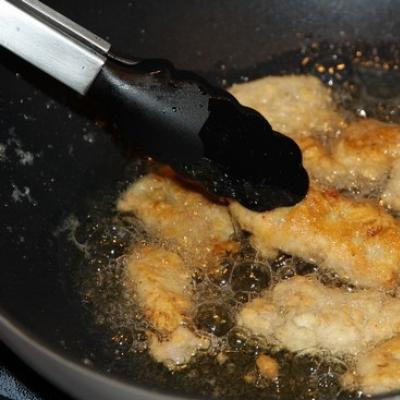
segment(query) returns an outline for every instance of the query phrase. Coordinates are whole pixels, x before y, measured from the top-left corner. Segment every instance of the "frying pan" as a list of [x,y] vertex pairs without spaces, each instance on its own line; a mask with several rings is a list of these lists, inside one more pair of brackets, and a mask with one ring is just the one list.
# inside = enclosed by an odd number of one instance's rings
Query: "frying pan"
[[[106,347],[106,337],[90,323],[87,311],[83,306],[73,278],[74,258],[59,240],[57,233],[64,220],[95,194],[110,193],[124,174],[130,158],[102,125],[93,121],[101,119],[93,110],[92,105],[0,48],[0,260],[0,338],[31,366],[71,395],[80,399],[162,399],[182,397],[199,397],[196,388],[183,388],[174,383],[157,383],[141,371],[141,358],[133,362],[128,373],[113,367],[113,360],[101,350]],[[113,43],[117,52],[139,57],[161,57],[173,60],[178,68],[195,70],[218,84],[227,79],[239,79],[242,74],[253,77],[263,73],[295,72],[295,60],[284,56],[296,51],[308,40],[342,43],[359,42],[380,46],[384,43],[396,43],[400,38],[400,23],[396,17],[400,11],[400,2],[393,0],[304,1],[218,0],[214,2],[174,0],[116,0],[112,2],[101,0],[48,0],[47,4]]]

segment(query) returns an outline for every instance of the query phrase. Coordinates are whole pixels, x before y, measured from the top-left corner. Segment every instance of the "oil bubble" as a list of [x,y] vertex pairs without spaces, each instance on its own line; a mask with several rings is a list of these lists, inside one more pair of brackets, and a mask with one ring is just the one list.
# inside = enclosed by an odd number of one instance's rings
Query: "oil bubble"
[[233,326],[233,322],[228,307],[222,304],[208,303],[204,303],[198,307],[197,313],[195,319],[195,323],[198,328],[217,336],[222,336],[226,334]]
[[235,266],[232,272],[231,280],[231,284],[232,290],[236,292],[241,291],[255,292],[259,292],[263,289],[269,286],[271,280],[271,276],[268,267],[263,264],[255,262],[250,262],[246,261],[248,262],[243,262]]

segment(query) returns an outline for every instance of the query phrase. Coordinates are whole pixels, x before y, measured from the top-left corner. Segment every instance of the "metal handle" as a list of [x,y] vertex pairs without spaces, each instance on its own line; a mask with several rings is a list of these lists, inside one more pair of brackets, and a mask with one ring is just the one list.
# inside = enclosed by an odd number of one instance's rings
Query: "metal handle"
[[57,12],[36,0],[0,0],[0,44],[11,51],[81,94],[85,94],[103,66],[106,60],[106,56],[111,46],[109,43],[71,21]]

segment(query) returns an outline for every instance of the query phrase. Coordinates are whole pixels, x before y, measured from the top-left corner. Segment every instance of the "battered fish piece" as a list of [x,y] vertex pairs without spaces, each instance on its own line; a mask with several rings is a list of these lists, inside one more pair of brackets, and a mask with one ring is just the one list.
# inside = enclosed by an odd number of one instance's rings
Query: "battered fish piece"
[[209,344],[208,339],[196,336],[187,326],[190,321],[194,311],[192,299],[192,282],[191,271],[184,264],[181,258],[176,254],[161,248],[146,246],[140,246],[132,251],[126,261],[126,284],[133,289],[136,302],[141,308],[146,319],[151,325],[155,332],[148,331],[150,353],[158,362],[162,362],[171,369],[188,362],[193,355],[200,349],[207,348]]
[[400,210],[400,200],[399,196],[400,176],[399,166],[400,158],[400,126],[395,124],[390,124],[370,119],[365,120],[360,120],[350,125],[343,133],[332,149],[332,155],[334,159],[339,160],[342,165],[347,169],[348,173],[356,177],[360,182],[378,189],[384,188],[381,198],[383,204],[396,210]]
[[361,119],[349,125],[343,132],[339,139],[333,144],[332,151],[332,155],[334,159],[340,161],[345,167],[349,173],[364,179],[375,182],[381,182],[389,173],[395,159],[400,157],[400,125],[390,124],[371,119]]
[[312,177],[325,186],[332,186],[338,189],[348,189],[355,188],[366,195],[372,192],[381,192],[380,197],[382,204],[395,210],[400,210],[400,126],[386,123],[371,119],[354,121],[343,130],[340,136],[332,142],[330,150],[323,146],[321,142],[314,138],[297,139],[297,141],[303,152],[303,158],[305,167]]
[[382,292],[373,290],[364,290],[357,292],[350,292],[341,288],[328,288],[314,278],[297,276],[280,282],[271,291],[265,291],[261,297],[254,300],[244,306],[237,316],[238,325],[248,330],[251,334],[263,337],[267,342],[276,346],[294,352],[302,351],[312,353],[326,350],[339,355],[355,355],[386,339],[400,332],[400,299],[392,297]]
[[400,335],[393,338],[380,344],[371,351],[359,356],[356,362],[355,370],[346,373],[342,380],[343,386],[352,389],[356,388],[361,390],[368,395],[373,395],[385,393],[400,389]]
[[244,105],[255,109],[266,118],[274,129],[295,139],[306,136],[333,133],[343,125],[343,117],[337,112],[337,108],[331,97],[331,91],[317,77],[302,75],[291,75],[287,76],[271,76],[240,84],[234,84],[229,91]]
[[236,203],[232,203],[230,207],[233,216],[238,222],[242,229],[253,234],[253,244],[262,254],[269,254],[273,248],[301,258],[312,263],[318,264],[320,268],[335,272],[339,276],[358,286],[388,290],[393,289],[398,285],[400,268],[400,223],[382,208],[366,202],[360,202],[345,197],[334,191],[325,191],[315,187],[311,187],[305,199],[293,207],[278,208],[272,211],[261,213],[253,212]]
[[305,138],[298,138],[296,141],[302,151],[303,160],[303,164],[308,173],[313,180],[327,187],[332,187],[340,189],[345,188],[351,188],[355,186],[355,179],[349,172],[346,167],[333,157],[325,146],[318,139],[311,137],[307,137]]
[[199,266],[207,265],[208,259],[234,250],[238,245],[230,240],[234,232],[232,221],[227,207],[213,203],[200,193],[193,190],[177,179],[171,171],[164,169],[160,174],[150,173],[131,185],[122,195],[117,204],[118,211],[134,213],[144,224],[147,231],[174,244],[177,251],[184,254],[189,252],[191,261]]

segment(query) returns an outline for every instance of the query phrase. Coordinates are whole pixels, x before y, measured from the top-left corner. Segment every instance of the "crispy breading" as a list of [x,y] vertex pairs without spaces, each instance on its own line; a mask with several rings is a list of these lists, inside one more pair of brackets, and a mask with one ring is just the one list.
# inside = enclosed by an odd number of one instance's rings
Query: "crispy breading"
[[302,151],[303,159],[303,165],[312,179],[327,187],[344,188],[350,188],[354,186],[354,178],[348,171],[344,165],[334,158],[332,156],[324,145],[318,139],[311,137],[306,137],[304,138],[297,138],[296,141]]
[[357,359],[355,369],[350,371],[345,374],[342,380],[343,386],[350,389],[361,389],[365,394],[370,395],[381,394],[400,389],[400,336],[397,336],[380,344],[372,350],[361,355]]
[[342,133],[338,140],[332,144],[332,154],[333,158],[345,166],[348,172],[354,175],[367,180],[381,182],[388,174],[392,166],[393,160],[400,156],[400,126],[386,123],[371,119],[361,119],[350,124]]
[[151,173],[133,183],[119,199],[117,205],[119,211],[134,213],[144,225],[149,232],[163,239],[173,242],[176,250],[182,254],[189,252],[191,261],[199,266],[206,264],[209,257],[221,255],[235,249],[235,244],[230,239],[234,232],[231,218],[227,207],[213,203],[200,193],[187,187],[169,171],[164,171],[159,174]]
[[246,304],[237,315],[237,321],[238,325],[248,330],[251,334],[263,337],[269,344],[295,352],[301,351],[315,353],[326,350],[339,355],[356,355],[371,346],[391,337],[400,331],[400,300],[377,290],[363,290],[355,292],[351,292],[341,288],[328,288],[314,278],[297,276],[280,282],[271,290],[265,291],[262,296]]
[[269,121],[273,129],[294,138],[319,134],[333,133],[343,125],[343,117],[337,112],[336,107],[331,97],[331,92],[317,77],[302,75],[290,75],[288,76],[270,76],[245,83],[235,84],[230,88],[230,92],[244,105],[256,109]]
[[400,158],[395,160],[394,161],[390,173],[389,178],[383,191],[380,197],[381,203],[389,208],[394,210],[399,213],[400,209]]
[[185,323],[185,320],[190,316],[193,306],[191,300],[192,291],[191,272],[184,264],[181,258],[176,254],[161,248],[150,246],[140,246],[133,249],[132,253],[126,258],[126,276],[129,282],[134,286],[134,290],[138,303],[142,308],[146,318],[160,334],[167,335],[174,331],[179,326]]
[[[388,176],[394,162],[400,155],[400,126],[386,123],[371,119],[362,119],[350,123],[341,133],[339,137],[331,142],[330,149],[326,148],[321,142],[313,138],[299,139],[298,143],[303,151],[307,170],[320,181],[325,180],[329,183],[333,183],[335,187],[343,188],[348,187],[350,179],[356,185],[360,186],[368,184],[382,185]],[[337,175],[333,180],[332,175]]]
[[384,289],[394,289],[399,282],[400,264],[400,223],[380,207],[366,202],[360,202],[345,197],[334,191],[325,191],[312,186],[305,199],[293,207],[285,207],[262,213],[253,212],[236,203],[232,203],[230,207],[232,214],[237,220],[241,228],[253,234],[254,238],[253,243],[260,252],[267,254],[274,248],[316,264],[321,268],[334,272],[339,276],[359,286]]
[[355,177],[359,181],[359,186],[368,185],[376,190],[383,190],[381,197],[382,203],[388,207],[396,210],[400,210],[400,200],[398,196],[399,192],[400,178],[399,164],[400,160],[400,125],[386,123],[370,119],[365,120],[360,120],[349,125],[344,131],[332,148],[332,157],[339,162],[345,167],[349,174]]
[[321,184],[341,189],[346,189],[354,188],[365,194],[372,192],[380,192],[381,203],[395,210],[400,210],[400,125],[390,124],[371,119],[353,121],[346,129],[345,127],[339,137],[331,143],[331,148],[327,149],[320,141],[314,138],[301,138],[296,140],[302,150],[304,165],[311,176]]
[[192,359],[199,350],[206,350],[210,344],[207,338],[198,336],[186,327],[180,326],[173,332],[167,340],[162,340],[156,334],[149,333],[149,349],[150,353],[155,360],[164,364],[170,369],[172,370],[185,365]]
[[148,332],[149,340],[149,350],[156,360],[165,364],[170,368],[187,363],[197,350],[208,346],[208,340],[197,336],[187,328],[187,323],[190,322],[194,307],[192,300],[192,281],[190,269],[185,266],[181,258],[176,254],[161,248],[143,245],[133,249],[132,253],[127,257],[125,274],[126,278],[126,285],[133,290],[135,300],[140,307],[145,317],[156,333]]

